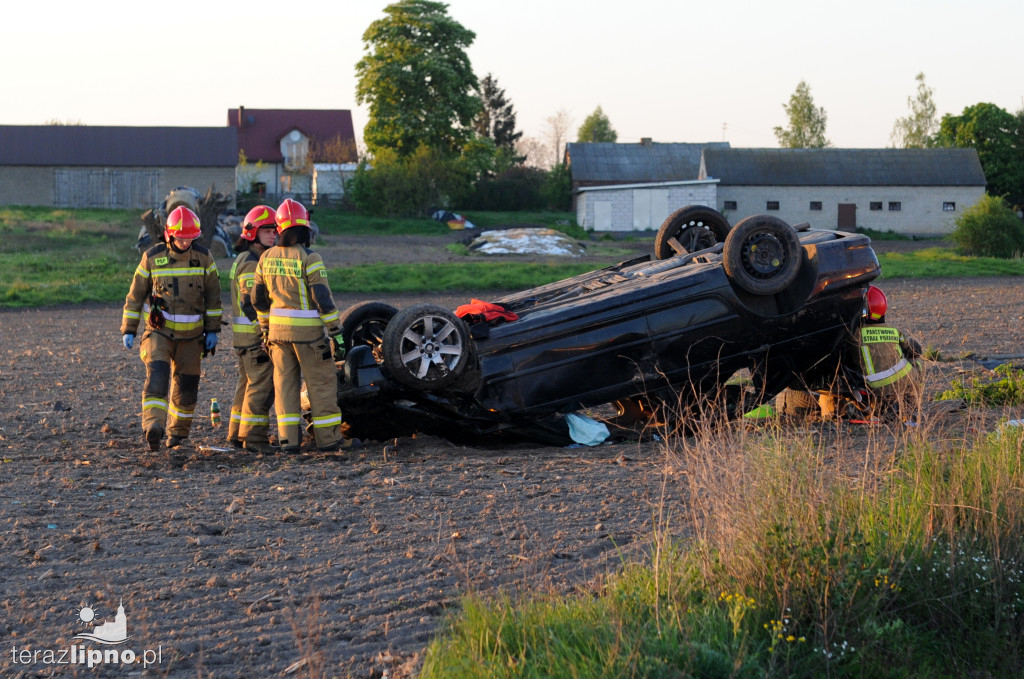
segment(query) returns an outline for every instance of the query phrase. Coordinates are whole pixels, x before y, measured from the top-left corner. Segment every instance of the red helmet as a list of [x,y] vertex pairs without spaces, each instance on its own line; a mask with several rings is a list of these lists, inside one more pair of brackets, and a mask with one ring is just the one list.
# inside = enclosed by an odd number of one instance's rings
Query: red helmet
[[302,204],[290,198],[283,201],[276,211],[276,221],[278,233],[282,232],[286,229],[295,226],[309,226],[308,212]]
[[199,219],[193,211],[184,206],[178,206],[168,216],[165,225],[164,237],[167,242],[172,238],[177,238],[185,240],[190,240],[199,237],[201,233]]
[[254,241],[256,237],[256,233],[259,228],[267,226],[275,226],[275,212],[272,207],[265,205],[257,205],[248,212],[243,220],[241,238],[248,241]]
[[883,292],[878,288],[872,285],[868,287],[867,296],[867,317],[869,321],[883,321],[887,310],[887,301]]

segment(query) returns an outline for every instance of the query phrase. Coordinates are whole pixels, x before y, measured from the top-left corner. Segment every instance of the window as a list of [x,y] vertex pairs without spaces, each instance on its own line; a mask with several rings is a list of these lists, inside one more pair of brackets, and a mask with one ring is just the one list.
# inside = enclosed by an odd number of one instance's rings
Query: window
[[870,202],[869,207],[870,211],[881,211],[883,206],[882,202],[878,201],[879,202]]
[[768,210],[779,210],[779,201],[767,201],[766,208]]
[[302,170],[306,165],[309,148],[309,140],[298,130],[293,130],[280,140],[280,148],[284,161],[285,171]]
[[810,201],[809,209],[812,211],[822,211],[822,201]]
[[737,210],[737,201],[724,201],[723,210]]
[[943,212],[953,212],[956,210],[956,206],[955,202],[943,202],[942,207]]
[[901,211],[901,202],[896,201],[892,201],[888,203],[888,210],[893,212],[897,211]]

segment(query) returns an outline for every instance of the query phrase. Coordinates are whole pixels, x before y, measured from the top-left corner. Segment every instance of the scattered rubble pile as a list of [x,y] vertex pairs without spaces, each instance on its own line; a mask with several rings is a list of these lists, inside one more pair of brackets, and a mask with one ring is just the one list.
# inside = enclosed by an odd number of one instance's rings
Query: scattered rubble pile
[[512,228],[508,229],[485,231],[468,241],[467,246],[470,250],[482,254],[540,254],[578,257],[586,254],[585,245],[561,232],[550,228]]

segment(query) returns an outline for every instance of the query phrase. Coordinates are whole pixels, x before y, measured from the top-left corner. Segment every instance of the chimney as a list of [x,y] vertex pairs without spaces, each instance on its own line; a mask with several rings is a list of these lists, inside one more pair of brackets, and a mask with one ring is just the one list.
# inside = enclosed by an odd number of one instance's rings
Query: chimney
[[238,126],[239,128],[243,127],[244,121],[244,106],[240,105],[238,109]]
[[643,137],[640,141],[641,146],[650,147],[652,146],[652,138],[650,137]]

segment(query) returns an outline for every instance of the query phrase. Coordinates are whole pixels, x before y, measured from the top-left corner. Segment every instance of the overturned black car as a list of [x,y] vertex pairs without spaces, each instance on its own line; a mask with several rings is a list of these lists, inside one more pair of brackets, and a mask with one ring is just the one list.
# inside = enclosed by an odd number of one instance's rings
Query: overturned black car
[[[879,273],[879,264],[866,235],[791,226],[772,216],[751,216],[732,227],[717,210],[691,205],[672,213],[656,235],[654,254],[492,301],[519,317],[510,323],[471,325],[448,309],[423,304],[399,310],[377,301],[355,305],[344,312],[342,321],[349,354],[339,370],[338,399],[349,436],[384,439],[419,431],[457,440],[501,435],[552,443],[569,441],[562,414],[611,403],[621,421],[671,417],[680,422],[713,401],[726,416],[736,416],[818,370],[835,368],[831,356],[860,323],[866,287]],[[728,383],[735,372],[749,370],[747,386]]]

